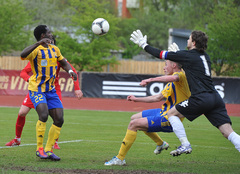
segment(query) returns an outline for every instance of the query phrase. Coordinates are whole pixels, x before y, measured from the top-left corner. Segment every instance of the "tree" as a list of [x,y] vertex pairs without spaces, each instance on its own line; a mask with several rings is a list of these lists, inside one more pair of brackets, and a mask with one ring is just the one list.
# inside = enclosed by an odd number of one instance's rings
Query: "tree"
[[130,36],[134,30],[138,29],[138,25],[137,24],[138,22],[136,18],[129,18],[131,19],[124,18],[126,19],[121,19],[119,23],[118,22],[118,27],[121,28],[118,34],[119,39],[121,48],[123,50],[122,57],[126,59],[132,59],[133,56],[138,54],[142,49],[141,49],[136,45],[131,42],[133,41],[130,41]]
[[175,1],[163,0],[157,0],[159,1],[153,0],[142,0],[142,4],[144,5],[137,10],[132,10],[131,12],[133,16],[134,17],[138,20],[138,24],[137,22],[138,28],[135,29],[139,29],[143,32],[144,36],[146,34],[148,39],[148,43],[157,47],[161,49],[166,49],[168,44],[168,29],[171,28],[169,15],[172,8],[174,7]]
[[[109,12],[110,7],[108,1],[90,0],[84,0],[80,1],[76,0],[71,0],[70,3],[74,14],[71,18],[71,24],[67,28],[66,33],[58,32],[57,44],[62,51],[63,55],[67,57],[70,62],[75,64],[77,69],[81,71],[101,71],[103,66],[108,64],[112,64],[116,63],[115,57],[111,57],[111,50],[117,50],[119,49],[117,33],[119,29],[117,26],[119,19]],[[110,26],[109,32],[105,35],[101,36],[96,35],[91,31],[91,27],[93,20],[100,17],[105,18],[109,22]],[[70,34],[72,35],[70,38]]]
[[52,29],[57,28],[61,28],[70,24],[70,17],[72,14],[72,12],[69,7],[70,4],[66,1],[62,0],[61,1],[57,0],[23,0],[23,3],[28,13],[32,16],[33,20],[32,24],[30,25],[30,29],[36,27],[36,25],[43,24],[48,26]]
[[214,8],[212,14],[207,13],[205,17],[207,24],[207,28],[203,28],[209,36],[208,47],[208,53],[212,61],[212,69],[216,74],[217,76],[222,75],[228,75],[230,76],[235,75],[239,76],[240,68],[239,59],[240,61],[240,47],[239,43],[240,37],[239,33],[240,23],[240,13],[238,7],[234,4],[232,0],[228,0],[226,4],[220,4]]
[[4,1],[0,3],[0,21],[1,25],[0,30],[0,55],[7,52],[15,50],[19,50],[23,49],[26,43],[25,40],[27,40],[28,42],[29,32],[24,29],[24,27],[30,23],[31,23],[31,18],[26,11],[26,10],[21,1],[17,0],[4,0]]

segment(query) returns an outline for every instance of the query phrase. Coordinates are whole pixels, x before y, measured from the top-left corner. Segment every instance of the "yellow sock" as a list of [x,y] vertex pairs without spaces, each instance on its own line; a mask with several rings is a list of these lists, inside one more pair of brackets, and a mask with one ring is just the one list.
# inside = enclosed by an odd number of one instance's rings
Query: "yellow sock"
[[41,147],[43,147],[44,133],[45,135],[46,127],[46,122],[41,122],[43,121],[38,120],[36,126],[36,131],[37,145],[37,150]]
[[163,141],[160,137],[156,132],[151,132],[143,131],[146,135],[150,137],[154,142],[156,142],[158,146],[162,145],[163,143]]
[[127,131],[124,139],[123,140],[122,145],[121,143],[121,147],[117,156],[117,158],[121,159],[122,160],[124,159],[128,151],[131,147],[135,140],[137,135],[137,132],[127,129]]
[[52,148],[56,141],[59,137],[61,129],[61,127],[58,127],[52,124],[52,125],[49,131],[47,143],[45,148],[45,152],[53,150],[52,149]]

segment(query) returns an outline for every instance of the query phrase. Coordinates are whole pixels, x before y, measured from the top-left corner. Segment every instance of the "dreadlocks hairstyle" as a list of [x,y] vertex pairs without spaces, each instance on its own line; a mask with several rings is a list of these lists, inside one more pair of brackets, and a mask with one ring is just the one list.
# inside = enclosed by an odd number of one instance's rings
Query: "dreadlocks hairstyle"
[[47,26],[45,25],[38,25],[34,30],[34,35],[37,41],[39,41],[41,38],[41,34],[45,34],[47,32],[47,28],[46,30]]
[[196,48],[197,49],[201,52],[204,52],[207,48],[208,37],[204,32],[200,31],[193,31],[191,34],[193,43],[195,40],[196,46],[195,44]]

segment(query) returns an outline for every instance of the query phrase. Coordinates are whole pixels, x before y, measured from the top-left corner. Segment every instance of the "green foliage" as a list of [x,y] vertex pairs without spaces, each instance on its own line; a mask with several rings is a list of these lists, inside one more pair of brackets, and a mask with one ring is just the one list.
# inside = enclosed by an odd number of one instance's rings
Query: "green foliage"
[[157,1],[151,0],[152,1],[147,0],[143,0],[143,7],[138,10],[131,11],[133,16],[138,20],[138,28],[134,29],[140,29],[144,35],[147,35],[148,41],[148,43],[160,49],[165,49],[167,48],[168,40],[168,30],[171,26],[169,22],[170,22],[169,14],[175,3],[175,1],[161,0]]
[[67,7],[70,5],[66,2],[57,0],[23,0],[24,5],[27,10],[27,11],[33,18],[34,23],[30,24],[31,28],[34,28],[38,25],[43,24],[49,26],[51,29],[64,27],[69,24],[70,19],[70,15],[72,14],[71,10]]
[[[79,1],[75,0],[71,0],[71,8],[74,14],[71,17],[71,26],[67,29],[72,28],[72,32],[74,38],[71,42],[71,38],[65,34],[60,34],[58,42],[63,54],[63,55],[67,55],[68,60],[76,65],[78,70],[83,71],[101,71],[103,66],[108,64],[112,64],[116,63],[115,57],[111,57],[111,50],[119,50],[117,33],[119,29],[118,30],[117,24],[119,20],[113,14],[109,13],[108,9],[110,9],[109,5],[106,1],[88,0]],[[101,17],[105,19],[110,23],[110,30],[106,35],[100,36],[95,35],[91,30],[91,26],[94,19],[98,18]],[[65,31],[69,35],[69,31]],[[65,41],[68,39],[69,43]],[[64,38],[65,42],[61,39]],[[65,49],[62,47],[68,47]]]
[[217,76],[222,75],[230,76],[237,75],[239,76],[240,66],[239,62],[240,58],[240,47],[239,43],[240,37],[239,33],[240,23],[240,12],[238,7],[234,4],[232,0],[228,0],[226,4],[220,4],[214,8],[212,14],[208,13],[205,16],[206,23],[208,24],[205,30],[209,37],[208,45],[208,49],[207,51],[211,58],[212,62],[212,68],[214,72],[215,72]]
[[185,0],[179,0],[174,9],[173,8],[170,14],[172,28],[177,28],[194,30],[195,26],[199,24],[200,25],[205,24],[205,21],[203,17],[207,12],[211,14],[212,12],[213,7],[217,4],[217,1],[213,0],[200,0],[202,1],[196,0],[187,1]]
[[218,75],[239,76],[240,69],[239,58],[240,47],[238,43],[240,38],[239,31],[240,20],[239,11],[239,2],[235,0],[227,0],[229,1],[221,0],[217,1],[213,0],[193,0],[189,1],[183,0],[172,1],[166,0],[141,0],[142,4],[138,10],[134,9],[131,12],[138,22],[137,24],[139,29],[148,36],[148,43],[160,49],[166,49],[168,45],[168,28],[176,28],[192,30],[197,29],[205,30],[209,36],[209,47],[207,51],[209,53],[212,60],[212,69]]
[[[183,121],[188,137],[193,149],[193,153],[186,155],[184,154],[178,157],[172,157],[169,152],[181,143],[179,141],[174,133],[159,133],[163,140],[167,141],[171,147],[167,151],[163,151],[160,155],[155,155],[153,151],[157,145],[141,131],[138,132],[136,140],[129,151],[126,157],[127,166],[113,166],[111,167],[103,165],[106,160],[110,160],[113,156],[117,155],[128,126],[131,116],[135,112],[120,112],[100,111],[78,110],[64,110],[65,120],[59,139],[60,150],[54,150],[55,154],[61,157],[61,161],[56,162],[48,160],[41,160],[35,156],[36,146],[36,123],[38,119],[36,111],[32,109],[27,116],[25,126],[23,130],[21,141],[22,146],[9,148],[5,147],[5,143],[11,140],[15,135],[15,125],[19,108],[0,108],[1,113],[0,116],[1,123],[0,132],[1,139],[0,144],[1,151],[0,156],[0,166],[2,173],[97,173],[171,173],[187,173],[204,174],[208,173],[215,174],[224,173],[239,174],[240,168],[239,153],[234,147],[232,143],[223,137],[221,133],[214,127],[209,122],[203,115],[191,123],[186,119]],[[240,131],[240,117],[231,117],[234,129],[238,134]],[[52,119],[48,118],[46,132],[44,138],[44,143],[46,143],[48,135],[48,131],[52,123]]]
[[0,4],[0,25],[1,23],[0,32],[0,54],[15,50],[19,50],[23,49],[26,43],[26,39],[28,42],[28,38],[29,34],[28,31],[24,30],[25,26],[31,23],[30,21],[31,19],[27,13],[21,1],[17,0],[2,0]]
[[138,27],[137,23],[138,23],[137,19],[136,18],[132,18],[128,19],[127,18],[120,20],[118,26],[120,29],[118,35],[121,47],[123,50],[122,57],[127,59],[131,59],[133,56],[138,54],[142,49],[137,46],[137,45],[132,43],[132,41],[130,41],[130,36],[134,30],[136,30]]

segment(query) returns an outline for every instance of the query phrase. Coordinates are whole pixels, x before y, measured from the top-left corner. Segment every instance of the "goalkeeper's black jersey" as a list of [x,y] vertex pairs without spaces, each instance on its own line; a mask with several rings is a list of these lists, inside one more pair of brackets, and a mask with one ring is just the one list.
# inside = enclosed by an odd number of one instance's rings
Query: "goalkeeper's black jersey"
[[214,87],[213,82],[211,76],[211,62],[209,57],[208,54],[200,52],[196,49],[188,50],[190,51],[184,50],[173,52],[161,51],[152,47],[148,45],[148,46],[145,47],[145,50],[156,57],[174,61],[179,63],[182,65],[186,75],[190,90],[192,95],[198,94],[204,92],[217,92]]

